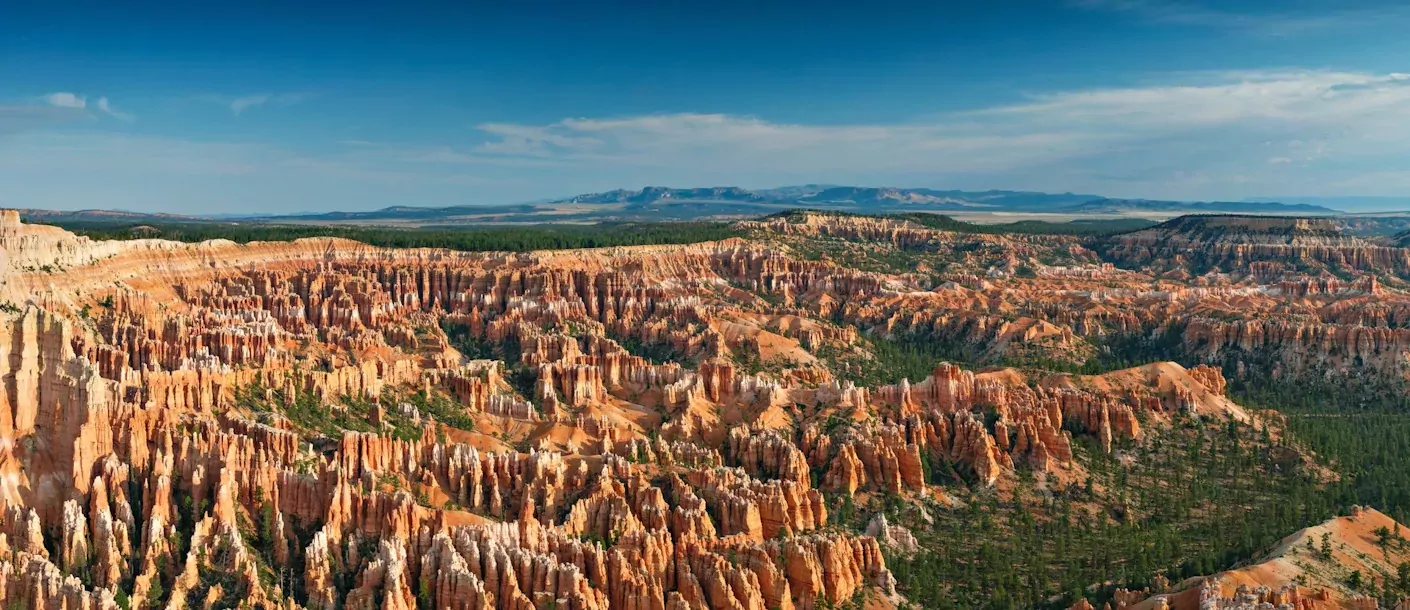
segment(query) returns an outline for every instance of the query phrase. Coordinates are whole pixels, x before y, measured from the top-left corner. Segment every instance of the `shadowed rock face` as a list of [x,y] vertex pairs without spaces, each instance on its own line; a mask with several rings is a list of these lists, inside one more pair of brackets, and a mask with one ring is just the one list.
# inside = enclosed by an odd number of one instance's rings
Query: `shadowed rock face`
[[[1102,262],[1074,239],[975,236],[954,276],[964,283],[923,290],[912,276],[862,272],[825,260],[804,260],[779,247],[741,240],[691,245],[512,254],[381,249],[333,238],[277,243],[92,242],[52,228],[23,226],[9,213],[0,219],[5,310],[0,327],[0,598],[48,607],[111,608],[117,592],[170,607],[200,607],[235,600],[280,607],[487,608],[809,608],[856,599],[884,608],[898,601],[878,540],[836,522],[837,497],[887,494],[944,496],[930,469],[949,463],[973,486],[1004,485],[1020,467],[1072,482],[1085,476],[1072,454],[1073,433],[1089,435],[1107,452],[1181,411],[1249,418],[1223,395],[1226,383],[1219,368],[1161,363],[1095,376],[1057,375],[1029,378],[1014,370],[972,371],[941,363],[925,379],[864,387],[840,379],[843,365],[815,354],[868,356],[858,331],[949,330],[996,353],[1033,347],[1061,354],[1080,349],[1081,337],[1173,319],[1213,302],[1284,306],[1284,296],[1240,287],[1162,286]],[[1231,344],[1317,345],[1342,335],[1330,304],[1301,331],[1270,322],[1191,319],[1185,333],[1210,351]],[[912,225],[814,221],[758,230],[955,247],[957,238]],[[1056,249],[1076,260],[1019,283],[996,269]],[[1344,340],[1359,350],[1401,349],[1400,329],[1363,329]],[[672,355],[665,362],[634,353],[637,345]],[[1302,295],[1340,294],[1344,288],[1323,283]]]
[[1401,275],[1410,269],[1410,249],[1381,246],[1364,239],[1343,233],[1338,222],[1328,218],[1292,218],[1245,216],[1187,216],[1174,219],[1151,228],[1111,238],[1106,254],[1115,260],[1132,265],[1149,265],[1167,270],[1191,266],[1232,271],[1250,269],[1263,276],[1289,271],[1300,272],[1299,266],[1366,273],[1388,272]]

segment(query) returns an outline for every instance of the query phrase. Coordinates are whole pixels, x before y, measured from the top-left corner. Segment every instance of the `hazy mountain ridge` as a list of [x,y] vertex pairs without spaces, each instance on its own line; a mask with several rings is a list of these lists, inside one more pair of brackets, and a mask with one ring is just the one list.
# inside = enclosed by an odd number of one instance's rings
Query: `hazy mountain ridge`
[[[793,209],[817,209],[870,214],[921,212],[947,213],[1050,214],[1077,216],[1126,216],[1146,214],[1165,216],[1194,213],[1313,215],[1339,215],[1345,212],[1320,205],[1254,201],[1196,202],[1110,198],[1091,194],[1001,190],[975,191],[809,184],[756,190],[732,186],[681,188],[650,186],[639,189],[619,189],[531,203],[429,207],[398,205],[375,210],[215,217],[188,216],[180,218],[237,221],[385,224],[391,225],[464,224],[593,223],[607,221],[661,221],[728,220],[761,216]],[[107,220],[117,216],[137,220],[143,217],[177,218],[171,215],[93,210],[66,212],[25,210],[22,216],[35,220]]]
[[647,187],[638,190],[618,189],[601,193],[583,194],[553,202],[558,204],[579,203],[611,203],[644,204],[687,201],[764,203],[803,206],[817,205],[831,207],[866,206],[917,206],[935,210],[991,209],[1005,211],[1052,210],[1054,205],[1070,206],[1104,198],[1098,195],[997,190],[981,191],[941,190],[921,188],[803,185],[760,190],[749,190],[736,187],[683,188]]
[[1244,213],[1334,215],[1342,211],[1310,204],[1285,204],[1273,202],[1191,202],[1111,198],[1090,194],[999,190],[973,191],[913,188],[844,186],[812,184],[755,190],[732,186],[681,188],[655,186],[582,194],[549,202],[511,206],[458,206],[443,208],[418,208],[402,206],[368,212],[272,217],[293,220],[404,220],[474,216],[485,222],[537,222],[550,217],[557,221],[590,222],[604,220],[690,220],[714,218],[738,218],[798,208],[815,208],[862,213],[915,212],[973,212],[1083,214],[1126,214],[1146,212],[1179,213]]

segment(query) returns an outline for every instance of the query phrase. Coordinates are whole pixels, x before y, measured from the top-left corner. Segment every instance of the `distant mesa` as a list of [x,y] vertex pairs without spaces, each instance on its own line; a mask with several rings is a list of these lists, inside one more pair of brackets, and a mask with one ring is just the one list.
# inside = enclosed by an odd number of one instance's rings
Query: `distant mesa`
[[1330,241],[1345,242],[1349,245],[1365,245],[1352,242],[1356,239],[1345,234],[1339,222],[1331,218],[1310,218],[1267,216],[1229,215],[1188,215],[1172,219],[1138,233],[1158,235],[1167,238],[1178,238],[1195,241],[1218,241],[1222,242],[1298,244],[1311,240],[1323,243]]

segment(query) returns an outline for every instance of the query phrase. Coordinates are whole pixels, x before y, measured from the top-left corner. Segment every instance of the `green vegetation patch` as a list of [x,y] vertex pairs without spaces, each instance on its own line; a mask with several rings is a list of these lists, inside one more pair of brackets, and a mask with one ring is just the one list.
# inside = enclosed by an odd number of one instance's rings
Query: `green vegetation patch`
[[[422,440],[423,426],[399,411],[399,404],[408,403],[424,417],[428,416],[448,426],[468,431],[474,431],[475,420],[461,404],[448,396],[435,392],[428,395],[425,390],[413,392],[386,388],[377,401],[367,397],[342,396],[335,407],[328,405],[309,392],[299,392],[289,401],[283,390],[269,391],[259,383],[236,389],[236,405],[257,412],[279,413],[306,435],[339,438],[344,431],[385,433],[396,439],[409,441]],[[382,406],[382,420],[390,429],[376,430],[371,423],[372,410],[379,401]]]
[[[1099,608],[1115,587],[1147,587],[1155,574],[1164,572],[1171,581],[1226,569],[1257,556],[1292,531],[1335,515],[1340,509],[1313,473],[1291,467],[1277,458],[1289,449],[1260,429],[1217,421],[1184,419],[1172,430],[1120,449],[1135,459],[1125,460],[1104,453],[1087,437],[1074,437],[1075,458],[1089,469],[1091,479],[1063,487],[1020,466],[1020,483],[1013,498],[1002,498],[991,490],[956,491],[954,476],[932,466],[933,483],[946,485],[964,501],[957,509],[929,506],[923,519],[916,510],[888,510],[891,522],[906,524],[919,539],[921,551],[910,558],[889,552],[887,563],[900,582],[900,590],[915,608],[1066,608],[1080,597],[1089,597]],[[1111,587],[1088,589],[1093,583],[1113,583]]]
[[102,222],[86,220],[44,220],[72,232],[98,240],[117,240],[158,238],[192,243],[215,239],[225,239],[240,243],[259,241],[288,241],[301,238],[326,237],[344,238],[376,246],[395,248],[442,248],[460,251],[523,251],[670,244],[684,244],[720,240],[741,235],[729,223],[699,222],[650,223],[618,222],[587,225],[535,225],[472,227],[398,228],[316,225],[285,225],[255,222]]
[[1057,222],[1030,220],[996,224],[972,223],[958,220],[946,215],[922,212],[874,215],[856,214],[837,211],[803,210],[789,210],[765,218],[779,217],[801,223],[805,214],[812,213],[836,216],[887,218],[909,221],[931,229],[961,233],[982,234],[1076,235],[1083,236],[1099,236],[1136,231],[1158,225],[1155,221],[1141,218],[1109,218],[1079,219],[1067,222]]

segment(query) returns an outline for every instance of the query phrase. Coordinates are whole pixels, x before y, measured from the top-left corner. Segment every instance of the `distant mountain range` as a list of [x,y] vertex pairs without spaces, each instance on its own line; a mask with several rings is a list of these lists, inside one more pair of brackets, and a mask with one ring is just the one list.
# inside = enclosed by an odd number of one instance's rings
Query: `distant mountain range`
[[1187,213],[1227,213],[1305,215],[1337,215],[1341,211],[1318,205],[1254,201],[1234,202],[1191,202],[1108,198],[1101,195],[997,190],[975,191],[821,185],[804,185],[757,190],[734,187],[676,188],[653,186],[637,189],[620,189],[531,204],[429,208],[402,206],[367,212],[341,212],[272,217],[267,220],[380,223],[455,224],[470,222],[568,222],[723,219],[763,215],[790,209],[806,208],[863,213],[931,212],[940,213],[1042,213],[1080,215],[1127,215],[1148,213],[1166,216]]
[[[498,223],[585,223],[611,221],[709,220],[760,216],[800,208],[871,214],[911,212],[997,214],[1121,215],[1166,217],[1192,213],[1264,214],[1271,215],[1339,215],[1342,211],[1316,204],[1261,201],[1224,202],[1194,202],[1108,198],[1101,195],[997,190],[973,191],[810,184],[758,190],[730,187],[676,188],[654,186],[585,194],[558,200],[509,205],[465,205],[446,207],[395,206],[372,211],[237,217],[226,213],[212,220],[318,223],[343,223],[416,226],[457,226]],[[60,212],[27,211],[27,216],[41,222],[44,217],[68,220],[141,220],[142,214],[104,211]],[[174,220],[180,218],[172,215],[149,215],[156,220]]]
[[1366,214],[1402,213],[1410,210],[1410,195],[1405,196],[1313,196],[1265,197],[1247,199],[1246,201],[1265,202],[1276,202],[1294,204],[1309,204],[1351,211],[1355,213]]
[[662,187],[648,187],[638,190],[619,189],[602,193],[587,194],[552,202],[556,204],[621,204],[631,208],[689,203],[727,203],[799,207],[846,208],[867,211],[880,207],[889,210],[900,206],[910,211],[1051,211],[1056,207],[1075,206],[1104,198],[1094,195],[1062,194],[1010,191],[990,191],[976,192],[947,190],[815,185],[805,185],[762,190],[748,190],[737,187],[696,188],[682,189]]

